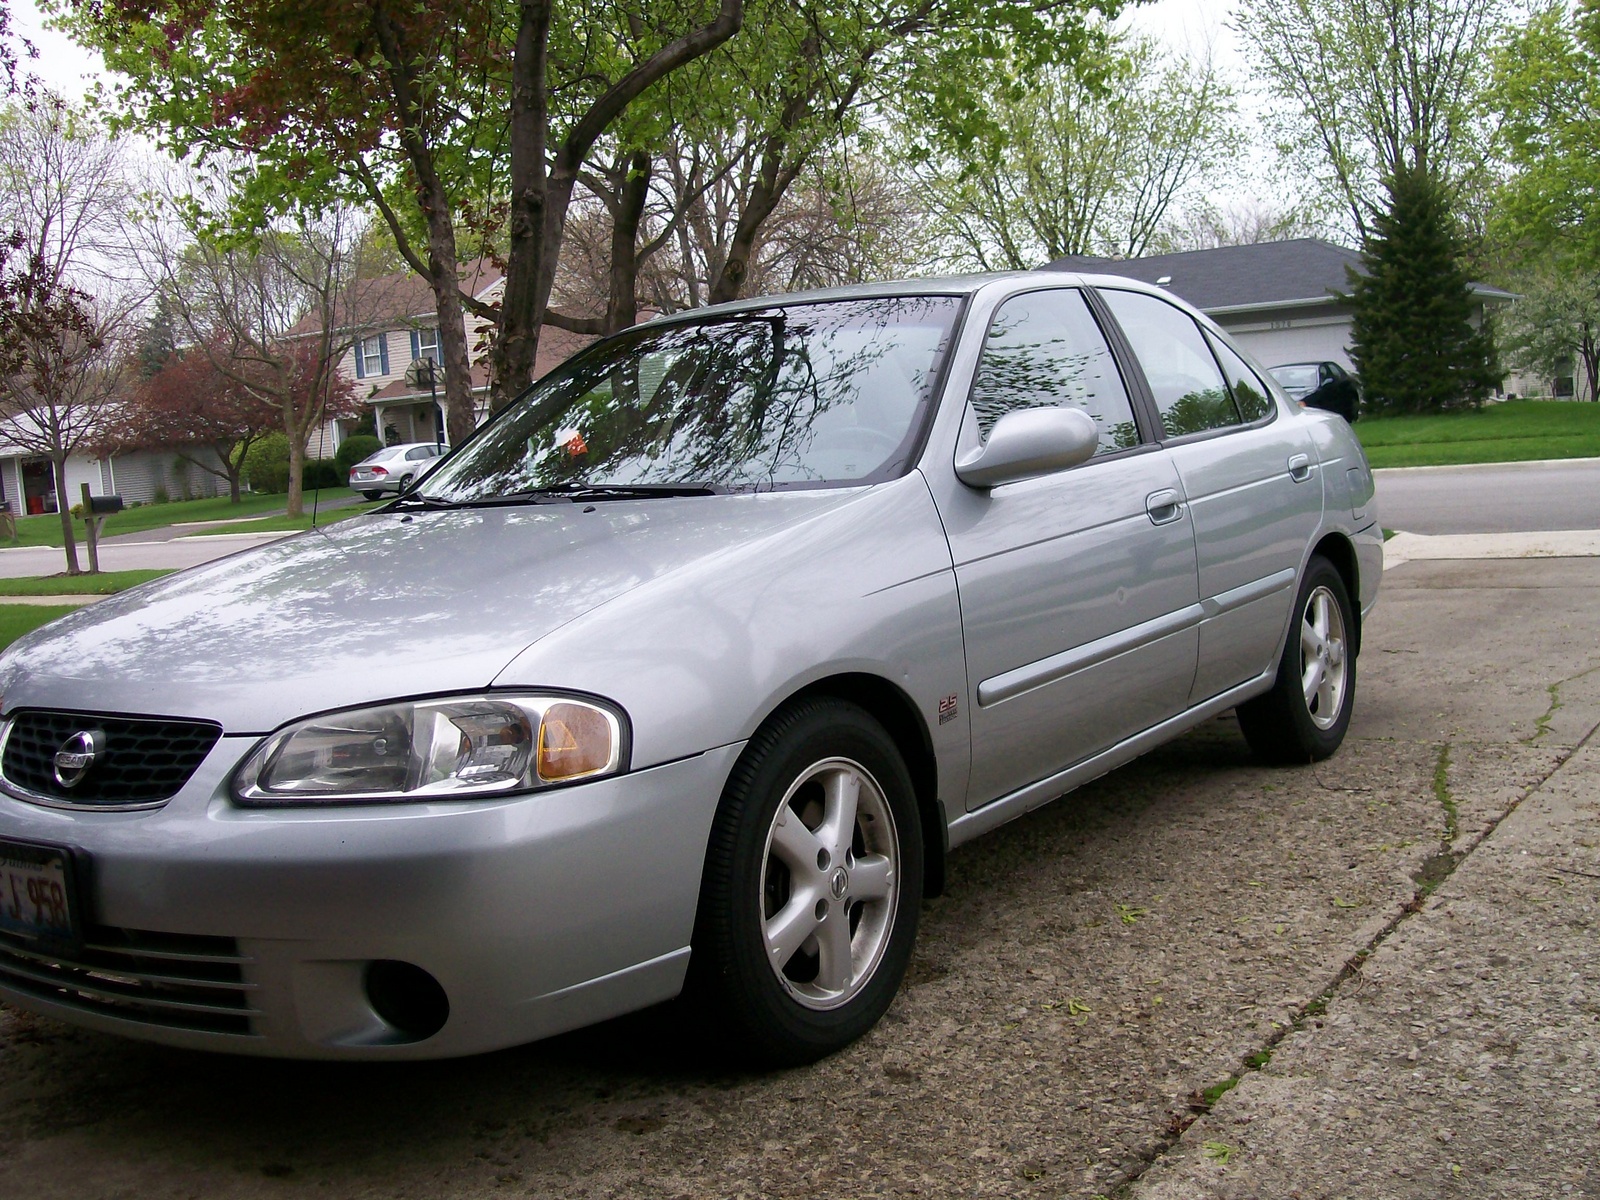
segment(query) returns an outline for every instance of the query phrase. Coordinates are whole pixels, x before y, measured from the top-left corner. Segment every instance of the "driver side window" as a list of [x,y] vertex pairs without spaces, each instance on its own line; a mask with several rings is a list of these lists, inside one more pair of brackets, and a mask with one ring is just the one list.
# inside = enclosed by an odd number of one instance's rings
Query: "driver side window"
[[1078,407],[1089,413],[1101,431],[1097,455],[1129,448],[1139,443],[1139,434],[1128,395],[1107,344],[1081,292],[1070,288],[1025,293],[1008,300],[998,311],[990,328],[970,400],[982,435],[986,440],[995,423],[1007,412],[1034,407]]

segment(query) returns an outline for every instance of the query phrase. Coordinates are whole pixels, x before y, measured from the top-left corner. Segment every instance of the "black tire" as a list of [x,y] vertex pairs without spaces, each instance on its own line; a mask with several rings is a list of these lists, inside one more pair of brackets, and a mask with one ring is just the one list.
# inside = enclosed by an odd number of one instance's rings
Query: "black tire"
[[[840,700],[816,699],[794,705],[771,718],[753,737],[729,776],[712,829],[697,913],[689,996],[718,1040],[729,1039],[737,1059],[761,1066],[800,1065],[837,1051],[870,1029],[888,1008],[904,975],[916,936],[923,876],[923,834],[910,776],[893,740],[865,710]],[[842,820],[843,801],[853,786],[857,792],[848,844],[828,819]],[[768,945],[769,932],[807,929],[812,933],[793,948]],[[810,854],[818,847],[816,871],[788,865]],[[843,845],[845,862],[834,861]]]
[[[1353,709],[1356,683],[1355,617],[1343,579],[1330,561],[1314,555],[1309,562],[1297,596],[1294,614],[1272,690],[1237,707],[1240,727],[1253,752],[1266,762],[1282,764],[1306,763],[1327,758],[1338,749],[1347,731]],[[1307,697],[1308,671],[1320,661],[1322,683]],[[1325,632],[1318,629],[1319,622],[1327,626]],[[1336,687],[1331,681],[1337,675],[1340,681]]]
[[398,494],[404,494],[410,489],[414,476],[409,473],[401,478],[399,485]]
[[360,495],[369,500],[377,500],[382,498],[383,494],[381,491],[363,490]]

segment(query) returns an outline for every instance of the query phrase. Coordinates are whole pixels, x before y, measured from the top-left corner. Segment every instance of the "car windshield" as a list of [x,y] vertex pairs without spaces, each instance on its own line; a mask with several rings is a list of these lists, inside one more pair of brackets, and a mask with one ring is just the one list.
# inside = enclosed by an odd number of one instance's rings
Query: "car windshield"
[[1270,373],[1285,389],[1314,390],[1318,384],[1318,367],[1314,364],[1281,366],[1272,368]]
[[486,502],[549,490],[699,488],[741,490],[868,481],[904,472],[929,406],[934,381],[948,348],[960,301],[952,296],[921,295],[777,306],[694,322],[642,328],[605,341],[544,377],[463,449],[428,476],[423,499],[459,504]]

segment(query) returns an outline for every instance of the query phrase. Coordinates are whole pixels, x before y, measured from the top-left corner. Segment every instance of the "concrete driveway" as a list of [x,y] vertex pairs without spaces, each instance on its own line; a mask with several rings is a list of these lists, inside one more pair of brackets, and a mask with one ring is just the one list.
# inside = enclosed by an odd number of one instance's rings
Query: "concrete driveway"
[[717,1066],[714,1036],[673,1005],[533,1047],[453,1063],[376,1067],[261,1062],[180,1053],[73,1030],[14,1013],[0,1015],[0,1179],[30,1200],[155,1195],[223,1197],[695,1197],[774,1196],[1514,1197],[1600,1194],[1595,1154],[1600,1023],[1592,970],[1600,876],[1600,769],[1589,740],[1600,718],[1600,559],[1410,563],[1391,572],[1365,640],[1353,734],[1337,757],[1313,767],[1269,770],[1252,763],[1231,720],[1221,720],[954,854],[947,896],[929,903],[909,982],[881,1026],[857,1045],[812,1068],[754,1077]]

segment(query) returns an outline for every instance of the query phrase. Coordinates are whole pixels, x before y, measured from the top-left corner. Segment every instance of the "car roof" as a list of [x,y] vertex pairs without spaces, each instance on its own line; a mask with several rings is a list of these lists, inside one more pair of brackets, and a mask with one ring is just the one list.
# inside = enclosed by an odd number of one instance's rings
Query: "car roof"
[[1028,283],[1041,288],[1055,288],[1085,285],[1146,292],[1166,297],[1187,308],[1186,303],[1166,289],[1123,276],[1052,271],[1012,271],[940,276],[850,285],[788,293],[763,295],[656,317],[640,324],[647,327],[665,322],[693,321],[784,306],[885,297],[928,296],[968,297],[994,284],[1005,282]]

